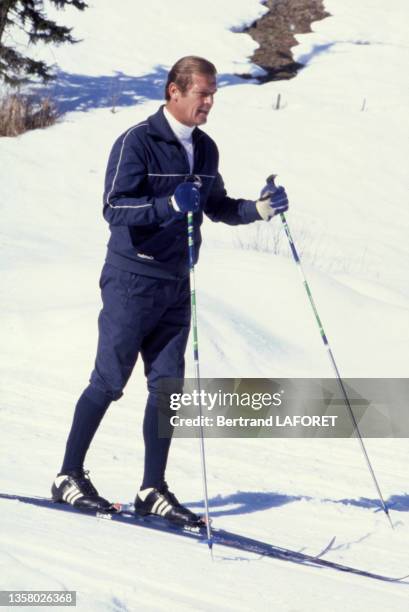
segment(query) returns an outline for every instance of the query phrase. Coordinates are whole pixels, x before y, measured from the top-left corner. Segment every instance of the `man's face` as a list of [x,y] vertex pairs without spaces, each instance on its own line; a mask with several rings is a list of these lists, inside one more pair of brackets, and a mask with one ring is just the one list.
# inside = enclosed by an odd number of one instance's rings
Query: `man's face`
[[184,94],[180,91],[173,82],[169,87],[169,91],[171,98],[169,105],[170,110],[177,120],[186,125],[191,127],[201,125],[206,123],[208,115],[213,105],[213,97],[217,90],[216,82],[216,78],[200,74],[192,74],[192,83]]

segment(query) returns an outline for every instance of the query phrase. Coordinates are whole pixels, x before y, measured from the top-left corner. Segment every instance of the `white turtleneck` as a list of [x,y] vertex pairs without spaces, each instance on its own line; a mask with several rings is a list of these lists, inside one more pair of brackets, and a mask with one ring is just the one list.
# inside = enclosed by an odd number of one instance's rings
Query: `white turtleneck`
[[171,128],[175,135],[186,151],[189,163],[190,171],[192,174],[193,170],[194,151],[193,149],[192,134],[194,127],[187,126],[178,121],[168,110],[165,105],[164,110],[164,114]]

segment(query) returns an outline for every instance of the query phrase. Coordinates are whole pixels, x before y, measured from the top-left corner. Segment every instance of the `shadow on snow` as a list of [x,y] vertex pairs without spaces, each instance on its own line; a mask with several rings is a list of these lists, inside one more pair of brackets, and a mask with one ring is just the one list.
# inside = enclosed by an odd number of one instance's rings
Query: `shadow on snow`
[[[247,514],[265,510],[275,507],[282,506],[292,502],[301,500],[306,498],[302,496],[294,496],[272,492],[245,492],[239,491],[233,494],[225,496],[219,495],[210,499],[209,502],[212,517]],[[192,502],[187,505],[196,506],[202,506],[202,502]]]
[[[56,80],[47,85],[33,85],[29,91],[34,95],[49,96],[56,105],[60,114],[75,111],[86,111],[97,108],[112,108],[131,106],[147,100],[164,100],[164,90],[168,71],[161,67],[157,67],[154,72],[141,76],[132,76],[119,72],[110,76],[94,76],[70,73],[61,71],[57,73]],[[218,87],[223,87],[254,82],[234,75],[223,74],[218,76]]]
[[[302,495],[291,495],[274,492],[249,492],[240,491],[226,496],[219,495],[209,499],[209,503],[212,517],[226,516],[248,514],[273,508],[283,506],[287,504],[299,501],[320,501],[316,498]],[[337,500],[327,498],[320,500],[325,503],[341,504],[347,506],[349,505],[366,509],[372,509],[377,512],[383,511],[378,499],[361,498],[355,499],[343,499]],[[409,511],[409,494],[392,495],[386,502],[388,509],[391,510],[404,512]],[[187,502],[189,506],[196,507],[202,507],[204,501],[197,501],[193,502]]]
[[[373,509],[378,512],[383,510],[378,499],[358,498],[360,499],[344,499],[336,501],[336,503],[340,503],[346,505],[356,506],[368,509]],[[400,495],[392,495],[389,499],[385,500],[386,505],[389,510],[399,511],[404,512],[409,511],[409,494],[402,494]],[[326,501],[335,501],[333,500],[323,500]]]

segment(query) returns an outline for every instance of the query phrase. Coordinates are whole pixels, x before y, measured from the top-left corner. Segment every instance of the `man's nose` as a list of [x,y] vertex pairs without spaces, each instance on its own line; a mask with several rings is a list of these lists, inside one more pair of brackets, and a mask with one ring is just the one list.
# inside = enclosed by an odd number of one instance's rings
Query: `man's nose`
[[207,94],[204,99],[204,102],[212,107],[214,100],[213,94]]

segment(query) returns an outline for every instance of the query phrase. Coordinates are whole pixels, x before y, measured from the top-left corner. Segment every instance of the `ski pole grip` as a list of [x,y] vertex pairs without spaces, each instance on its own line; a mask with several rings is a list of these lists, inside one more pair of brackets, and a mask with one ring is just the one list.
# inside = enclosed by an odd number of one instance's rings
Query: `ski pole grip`
[[266,184],[275,191],[277,188],[275,181],[277,175],[276,174],[272,174],[268,176],[266,180]]

